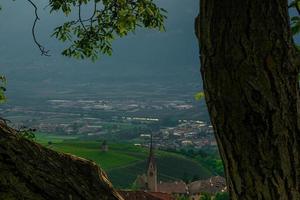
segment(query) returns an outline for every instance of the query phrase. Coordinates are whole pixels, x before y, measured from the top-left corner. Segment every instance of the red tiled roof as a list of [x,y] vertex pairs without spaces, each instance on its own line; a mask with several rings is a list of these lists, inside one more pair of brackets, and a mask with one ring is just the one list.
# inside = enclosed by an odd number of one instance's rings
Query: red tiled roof
[[158,191],[161,192],[171,194],[186,194],[188,190],[187,185],[182,181],[178,181],[180,182],[168,182],[170,183],[166,182],[160,183],[158,185]]
[[120,195],[125,199],[123,200],[174,200],[171,195],[160,193],[150,193],[143,191],[118,191]]
[[202,180],[193,182],[188,185],[190,195],[191,194],[195,194],[205,192],[212,193],[221,192],[222,190],[226,190],[226,182],[225,178],[218,176],[214,176],[216,177],[212,177],[206,180]]

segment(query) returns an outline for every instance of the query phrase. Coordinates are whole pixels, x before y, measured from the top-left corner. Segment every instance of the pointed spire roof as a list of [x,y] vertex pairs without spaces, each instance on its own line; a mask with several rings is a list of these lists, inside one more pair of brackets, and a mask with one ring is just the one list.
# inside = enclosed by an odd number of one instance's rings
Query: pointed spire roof
[[153,135],[151,132],[151,138],[149,150],[148,165],[148,169],[151,163],[154,167],[155,168],[156,168],[156,164],[154,155],[153,142]]

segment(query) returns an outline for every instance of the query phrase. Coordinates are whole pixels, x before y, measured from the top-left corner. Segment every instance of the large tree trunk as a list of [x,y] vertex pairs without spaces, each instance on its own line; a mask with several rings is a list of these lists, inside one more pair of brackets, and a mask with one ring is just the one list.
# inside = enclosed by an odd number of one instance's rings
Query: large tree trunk
[[201,58],[201,69],[206,100],[219,148],[225,167],[225,171],[231,198],[233,200],[300,200],[300,188],[299,147],[300,143],[299,114],[299,96],[298,69],[294,61],[295,55],[289,23],[287,0],[201,0],[200,15],[196,21],[196,32],[200,42]]
[[56,152],[46,148],[40,145],[20,137],[15,131],[0,122],[0,200],[19,200],[23,199],[34,200],[124,200],[113,188],[106,175],[95,163],[73,156]]

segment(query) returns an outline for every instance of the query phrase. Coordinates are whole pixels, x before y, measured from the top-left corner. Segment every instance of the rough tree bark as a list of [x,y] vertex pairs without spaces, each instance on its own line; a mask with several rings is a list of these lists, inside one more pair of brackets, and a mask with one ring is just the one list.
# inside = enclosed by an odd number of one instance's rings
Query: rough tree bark
[[98,167],[95,163],[73,156],[56,152],[18,136],[15,131],[4,124],[0,123],[0,200],[18,200],[22,199],[35,200],[124,200],[113,188],[104,171]]
[[200,43],[201,70],[204,86],[205,97],[221,155],[225,166],[225,171],[231,198],[233,200],[300,200],[300,183],[299,150],[300,146],[299,111],[299,96],[298,69],[295,63],[296,52],[294,48],[289,23],[287,0],[200,0],[200,14],[196,21],[196,33]]

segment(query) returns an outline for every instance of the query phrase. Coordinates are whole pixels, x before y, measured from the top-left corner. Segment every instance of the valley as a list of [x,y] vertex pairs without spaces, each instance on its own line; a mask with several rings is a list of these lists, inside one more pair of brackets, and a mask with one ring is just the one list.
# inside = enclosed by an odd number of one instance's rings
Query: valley
[[[51,149],[71,154],[94,161],[105,170],[115,187],[120,188],[131,188],[137,176],[145,173],[147,166],[147,161],[149,150],[147,147],[142,147],[129,143],[112,143],[108,142],[108,151],[104,153],[101,149],[102,140],[87,140],[72,136],[59,136],[36,133],[36,141],[41,144]],[[171,181],[187,179],[189,180],[202,179],[208,178],[214,174],[207,166],[205,163],[193,158],[184,155],[180,153],[176,153],[160,150],[156,150],[155,153],[157,159],[158,173],[158,177],[160,181]]]

